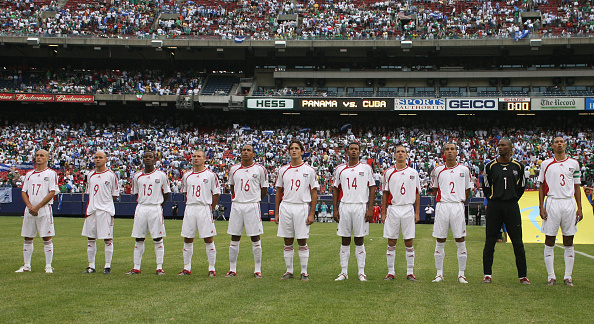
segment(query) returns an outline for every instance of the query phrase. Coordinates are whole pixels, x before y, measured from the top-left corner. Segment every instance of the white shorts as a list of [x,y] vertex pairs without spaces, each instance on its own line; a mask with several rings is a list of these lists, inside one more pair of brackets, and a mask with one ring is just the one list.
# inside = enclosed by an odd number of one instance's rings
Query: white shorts
[[39,209],[38,216],[34,216],[30,214],[28,208],[25,209],[22,227],[21,236],[24,237],[34,238],[38,233],[40,237],[48,237],[55,236],[55,232],[53,218],[52,208],[49,204]]
[[93,213],[85,218],[82,232],[82,236],[85,236],[89,238],[102,239],[113,239],[114,217],[110,213],[105,211],[98,210]]
[[365,222],[365,216],[367,209],[367,204],[351,204],[341,203],[339,206],[339,220],[337,232],[337,235],[343,237],[351,237],[351,235],[355,237],[363,237],[369,234],[369,222]]
[[135,238],[146,238],[147,232],[150,232],[150,234],[153,239],[162,237],[166,237],[162,206],[160,205],[137,205],[135,212],[133,227],[131,236]]
[[278,237],[288,238],[305,239],[309,238],[309,230],[310,226],[305,224],[309,215],[309,204],[306,203],[302,204],[295,204],[282,202],[279,207],[279,221],[277,233]]
[[577,233],[576,218],[576,210],[577,210],[575,202],[573,198],[561,199],[555,199],[547,198],[545,202],[545,209],[547,213],[547,219],[543,220],[541,232],[547,236],[556,236],[560,227],[564,236],[572,236]]
[[246,235],[251,237],[263,234],[263,228],[260,213],[260,203],[236,203],[232,203],[231,208],[228,229],[227,233],[234,236],[241,236],[243,232],[243,228],[245,227]]
[[461,238],[466,236],[466,226],[464,210],[464,203],[444,203],[440,202],[436,204],[435,213],[435,217],[432,237],[443,239],[447,238],[450,227],[454,238]]
[[211,237],[216,235],[216,230],[210,205],[194,205],[186,205],[182,226],[181,236],[185,238],[194,238],[197,230],[199,233],[199,238],[204,238]]
[[400,230],[402,228],[402,235],[405,240],[415,238],[415,217],[413,205],[402,205],[400,206],[392,205],[387,207],[387,214],[384,226],[383,237],[389,239],[398,239]]

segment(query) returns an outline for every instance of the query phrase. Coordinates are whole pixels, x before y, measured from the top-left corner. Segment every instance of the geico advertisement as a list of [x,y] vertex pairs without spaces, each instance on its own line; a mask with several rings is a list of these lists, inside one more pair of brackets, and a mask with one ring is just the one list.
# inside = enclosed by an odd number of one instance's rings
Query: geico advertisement
[[456,99],[447,99],[446,104],[446,110],[461,111],[479,111],[498,110],[498,98],[474,98],[470,99],[466,98],[458,98]]
[[249,109],[294,109],[294,99],[276,98],[248,98],[246,102],[246,108]]
[[345,109],[348,110],[352,109],[363,110],[393,110],[393,100],[389,99],[373,98],[374,99],[358,98],[329,98],[319,99],[310,98],[306,99],[298,99],[298,108],[309,110],[313,109],[316,110],[322,110],[326,109],[333,110],[341,110]]
[[531,98],[531,109],[534,110],[584,110],[585,106],[585,102],[584,98],[572,98],[564,97],[556,98],[553,97],[549,98]]
[[445,110],[445,106],[446,100],[444,99],[415,98],[414,98],[396,98],[394,108],[396,110]]

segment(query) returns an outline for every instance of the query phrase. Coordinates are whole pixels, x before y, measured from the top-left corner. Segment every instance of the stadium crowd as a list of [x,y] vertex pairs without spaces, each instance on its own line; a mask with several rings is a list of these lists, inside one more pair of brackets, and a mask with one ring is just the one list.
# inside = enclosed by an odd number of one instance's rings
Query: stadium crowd
[[[70,5],[60,8],[56,1],[36,0],[20,0],[16,1],[0,1],[0,34],[20,35],[130,37],[213,37],[241,41],[245,38],[258,40],[285,39],[437,39],[489,37],[514,38],[524,31],[543,37],[586,36],[594,33],[594,14],[589,1],[536,0],[528,1],[511,0],[505,1],[439,1],[435,0],[409,1],[400,0],[378,1],[347,0],[341,1],[255,1],[251,0],[229,1],[110,0],[96,1],[69,1]],[[522,12],[539,11],[540,15],[523,17]],[[43,15],[44,10],[54,14]]]
[[[346,159],[344,146],[353,140],[361,143],[362,160],[373,167],[377,183],[382,171],[394,164],[394,146],[401,143],[409,148],[409,165],[420,172],[423,190],[428,189],[430,172],[434,166],[442,162],[442,146],[448,142],[458,143],[460,163],[469,166],[475,185],[480,181],[484,165],[496,156],[498,139],[509,136],[514,142],[515,158],[525,164],[525,175],[528,179],[528,188],[535,189],[540,163],[551,155],[550,145],[552,140],[551,128],[530,126],[478,128],[469,126],[434,127],[420,121],[394,126],[379,122],[367,122],[360,124],[311,128],[299,128],[291,123],[253,122],[251,126],[226,123],[219,118],[203,116],[203,123],[210,126],[198,127],[187,121],[176,122],[160,120],[94,123],[42,122],[5,122],[0,131],[0,159],[3,169],[1,178],[4,185],[20,186],[26,169],[30,168],[35,150],[45,147],[50,153],[50,166],[59,171],[61,189],[65,192],[83,192],[83,174],[94,167],[91,154],[100,149],[107,152],[110,165],[120,179],[122,191],[129,192],[131,178],[141,167],[143,153],[149,150],[157,152],[157,167],[169,175],[174,193],[179,191],[181,174],[191,166],[191,153],[197,149],[205,150],[209,166],[224,184],[227,180],[229,167],[239,161],[240,148],[245,143],[253,144],[257,153],[256,161],[264,165],[269,173],[271,188],[274,184],[277,169],[289,162],[287,146],[291,139],[298,138],[307,146],[304,160],[316,168],[322,193],[330,193],[333,170]],[[578,160],[582,168],[582,183],[590,187],[594,184],[593,131],[590,127],[560,131],[566,139],[570,156]],[[481,196],[480,186],[476,185],[475,196]]]

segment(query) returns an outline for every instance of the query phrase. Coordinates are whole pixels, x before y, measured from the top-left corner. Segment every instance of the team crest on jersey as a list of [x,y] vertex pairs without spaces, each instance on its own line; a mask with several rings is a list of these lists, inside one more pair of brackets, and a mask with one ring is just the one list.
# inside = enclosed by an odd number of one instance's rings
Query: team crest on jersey
[[109,181],[105,181],[105,185],[109,185],[111,183]]
[[364,172],[359,172],[359,176],[364,176]]
[[208,183],[208,179],[203,179],[203,183]]
[[49,181],[49,177],[44,177],[44,181]]
[[412,175],[410,177],[411,181],[413,179],[415,179],[415,177],[416,176]]
[[155,183],[160,183],[160,179],[155,179]]
[[465,177],[464,173],[460,173],[460,177],[463,178]]
[[252,178],[257,178],[257,174],[252,174]]
[[308,177],[308,173],[303,173],[303,177],[305,178]]
[[518,175],[518,172],[515,170],[513,170],[513,175],[516,176]]

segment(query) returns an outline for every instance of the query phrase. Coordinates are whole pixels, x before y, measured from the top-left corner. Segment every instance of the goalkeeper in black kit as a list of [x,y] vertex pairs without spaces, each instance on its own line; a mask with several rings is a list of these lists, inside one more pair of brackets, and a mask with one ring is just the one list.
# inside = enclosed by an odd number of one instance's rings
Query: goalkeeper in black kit
[[520,283],[525,284],[530,284],[527,276],[527,269],[525,251],[522,237],[521,216],[518,202],[524,192],[525,186],[524,165],[511,157],[513,152],[512,142],[506,138],[502,138],[498,144],[499,156],[485,166],[483,182],[483,190],[488,202],[486,214],[486,238],[483,253],[484,283],[492,283],[492,271],[493,257],[498,234],[505,223],[509,237],[512,241]]

